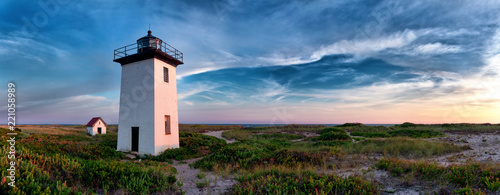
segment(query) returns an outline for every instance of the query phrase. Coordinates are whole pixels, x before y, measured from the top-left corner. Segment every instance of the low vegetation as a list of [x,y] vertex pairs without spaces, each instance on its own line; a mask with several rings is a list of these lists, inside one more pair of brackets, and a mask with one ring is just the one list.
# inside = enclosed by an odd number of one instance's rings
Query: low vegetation
[[347,146],[343,146],[342,148],[346,153],[351,154],[366,154],[364,155],[376,154],[389,157],[419,158],[444,155],[447,154],[459,152],[465,150],[470,149],[470,146],[461,146],[443,142],[438,142],[406,138],[395,138],[387,139],[377,138],[373,138],[362,141],[358,143]]
[[[7,194],[66,194],[121,193],[140,194],[163,193],[174,193],[178,192],[176,187],[175,169],[167,164],[147,161],[137,162],[122,162],[118,160],[123,154],[115,152],[116,134],[110,134],[91,137],[84,134],[76,135],[54,135],[32,134],[21,139],[16,148],[16,178],[16,188],[8,187],[7,170],[10,162],[5,159],[0,161],[1,170],[3,177],[0,187],[0,191]],[[10,149],[4,145],[0,150],[0,155],[6,157]]]
[[241,184],[233,186],[230,190],[230,194],[240,194],[244,195],[259,194],[378,194],[380,190],[379,190],[378,186],[360,177],[350,177],[344,178],[334,175],[320,175],[311,171],[285,171],[278,169],[270,169],[242,175],[236,178]]
[[391,126],[391,129],[396,130],[404,129],[411,130],[427,130],[431,129],[435,131],[446,132],[454,132],[473,133],[497,132],[500,128],[500,124],[492,124],[488,123],[478,124],[465,123],[443,124],[417,124],[406,122],[405,123],[398,125]]
[[341,125],[336,127],[342,127],[342,129],[349,131],[351,136],[358,136],[370,138],[377,138],[400,137],[423,138],[441,137],[445,135],[442,132],[435,130],[425,126],[426,125],[418,126],[421,128],[411,128],[418,125],[413,126],[406,123],[398,126],[385,127],[387,126],[368,126],[360,125],[356,126],[348,125],[349,126]]
[[[18,188],[8,187],[4,176],[0,186],[0,192],[7,194],[177,194],[182,193],[177,187],[184,185],[175,177],[176,169],[169,164],[176,160],[182,161],[202,157],[189,166],[206,171],[213,171],[223,177],[233,175],[238,184],[229,189],[229,194],[381,194],[385,184],[378,183],[373,178],[358,176],[340,176],[341,171],[363,167],[371,167],[368,171],[376,169],[389,172],[391,178],[399,178],[403,180],[413,180],[449,189],[455,194],[469,194],[498,193],[500,186],[499,163],[491,165],[477,163],[443,166],[425,160],[471,149],[465,142],[454,144],[438,139],[426,139],[445,136],[446,132],[474,133],[498,131],[500,126],[488,124],[457,124],[423,125],[409,122],[389,127],[383,126],[371,126],[358,123],[348,123],[334,127],[328,127],[321,125],[284,125],[280,126],[245,128],[235,125],[180,125],[180,148],[167,150],[157,156],[137,156],[141,159],[126,159],[124,153],[116,151],[117,127],[110,125],[106,135],[88,136],[83,126],[26,126],[29,130],[18,129],[18,150],[16,182]],[[197,181],[194,185],[201,189],[214,184],[208,172],[202,172],[196,175]],[[225,130],[222,135],[224,138],[237,141],[228,145],[225,140],[201,134],[202,132]],[[7,175],[8,160],[0,160],[1,175]],[[0,142],[0,152],[4,157],[8,151],[5,142]],[[5,135],[9,130],[0,128],[0,134]]]
[[243,129],[243,126],[237,125],[208,125],[196,124],[192,125],[186,124],[179,124],[179,129],[181,132],[185,132],[202,133],[213,131],[230,130],[234,130]]
[[145,158],[157,161],[168,161],[173,159],[178,160],[184,160],[204,156],[219,150],[226,145],[225,141],[212,136],[209,136],[197,133],[185,132],[181,131],[179,134],[179,138],[180,148],[166,150],[157,156],[150,156]]
[[456,188],[455,193],[460,194],[472,194],[482,192],[497,192],[500,187],[500,170],[489,168],[485,165],[478,163],[459,165],[442,166],[422,161],[416,161],[418,162],[396,159],[383,159],[374,165],[378,169],[386,170],[394,176],[399,177],[407,174],[411,174],[421,180],[432,182],[438,181],[442,182],[444,181]]
[[[334,162],[330,157],[337,159],[348,154],[358,155],[379,156],[413,158],[422,158],[443,155],[458,152],[469,149],[469,146],[460,146],[447,143],[423,140],[401,137],[396,137],[388,139],[372,139],[364,140],[354,143],[350,136],[342,129],[337,127],[330,127],[319,130],[320,135],[311,139],[306,139],[300,142],[293,142],[289,141],[299,138],[304,139],[301,135],[283,133],[283,132],[272,134],[254,134],[246,131],[244,139],[236,139],[240,141],[229,145],[206,156],[194,164],[194,168],[200,168],[206,170],[212,170],[216,167],[221,167],[228,166],[234,171],[252,169],[259,166],[295,166],[299,164],[302,166],[325,166]],[[242,132],[246,130],[234,130],[229,132]]]

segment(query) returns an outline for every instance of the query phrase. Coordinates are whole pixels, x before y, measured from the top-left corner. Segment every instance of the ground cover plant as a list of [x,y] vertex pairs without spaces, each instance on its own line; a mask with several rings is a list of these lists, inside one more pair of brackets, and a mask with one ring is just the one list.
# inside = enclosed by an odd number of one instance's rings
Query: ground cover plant
[[[116,151],[117,126],[111,126],[106,135],[88,136],[83,126],[27,126],[29,133],[23,129],[18,129],[20,150],[22,154],[18,159],[21,171],[16,176],[26,180],[18,180],[18,184],[24,186],[16,189],[7,188],[4,181],[0,187],[9,194],[16,194],[21,191],[27,194],[71,194],[86,193],[111,194],[118,193],[141,194],[180,193],[177,186],[182,186],[182,173],[176,173],[174,166],[188,162],[190,167],[203,170],[203,174],[196,175],[197,181],[191,185],[201,188],[210,188],[214,185],[210,175],[215,173],[222,177],[235,178],[239,183],[228,190],[230,194],[376,194],[381,192],[385,184],[364,175],[367,170],[360,171],[362,167],[372,167],[388,171],[391,176],[403,180],[410,178],[423,182],[444,181],[443,188],[450,188],[454,194],[493,193],[500,188],[499,165],[488,167],[484,164],[440,166],[422,161],[410,161],[437,158],[471,149],[466,142],[452,142],[450,138],[424,139],[430,137],[437,137],[448,134],[449,130],[436,130],[432,127],[444,128],[440,125],[421,125],[410,123],[405,123],[395,127],[370,126],[359,123],[350,123],[335,127],[328,127],[320,125],[286,125],[275,127],[263,127],[249,128],[235,127],[222,133],[223,137],[237,140],[230,144],[221,139],[195,132],[218,130],[223,127],[197,126],[189,125],[190,130],[180,130],[180,148],[167,150],[158,156],[136,156],[141,159],[130,160],[124,157],[124,153]],[[355,171],[355,177],[341,176],[346,170]],[[6,160],[0,162],[3,176],[8,165]],[[55,128],[45,135],[43,129]],[[495,139],[489,140],[483,144],[493,144]],[[0,133],[5,133],[9,130],[0,128]],[[172,165],[173,160],[183,160]],[[467,132],[459,130],[450,130],[454,132]],[[187,161],[199,157],[198,161]],[[457,127],[469,126],[461,124]]]
[[323,125],[303,125],[291,124],[289,125],[280,125],[276,126],[260,127],[248,127],[241,130],[249,131],[252,133],[285,133],[298,134],[306,132],[315,133],[319,133],[323,129],[327,127]]
[[456,188],[455,193],[460,194],[470,194],[470,192],[497,192],[500,187],[500,170],[497,168],[490,168],[477,162],[461,165],[439,166],[439,165],[423,161],[411,161],[391,158],[393,159],[383,159],[376,163],[374,166],[379,169],[386,170],[394,176],[400,176],[407,174],[411,174],[420,179],[431,182],[436,181],[446,181]]
[[358,136],[370,138],[374,138],[379,137],[383,138],[392,137],[401,137],[424,138],[441,137],[445,135],[442,132],[431,129],[429,126],[423,125],[418,125],[411,123],[404,123],[400,125],[396,125],[391,127],[381,126],[366,126],[359,123],[354,123],[357,125],[352,125],[352,123],[345,123],[347,124],[336,126],[343,129],[349,131],[351,136]]
[[299,164],[316,165],[321,165],[324,163],[324,159],[327,155],[324,153],[317,152],[313,153],[307,152],[291,151],[283,148],[291,145],[290,141],[282,139],[271,139],[269,140],[245,140],[237,143],[231,144],[195,162],[193,167],[208,170],[213,170],[214,166],[228,166],[232,167],[236,170],[241,169],[248,169],[266,164],[269,165],[276,165],[295,166]]
[[441,137],[445,135],[441,132],[432,130],[409,130],[403,129],[405,130],[396,130],[390,131],[387,133],[394,137],[398,136],[403,137],[422,138],[424,138]]
[[319,136],[314,138],[313,140],[316,141],[315,145],[320,146],[338,146],[347,144],[352,142],[352,140],[350,136],[342,129],[334,127],[328,127],[330,128],[326,128],[322,129]]
[[423,140],[406,138],[402,137],[400,138],[393,138],[387,139],[379,138],[375,138],[364,140],[355,144],[341,147],[348,154],[378,154],[383,156],[392,157],[415,158],[420,158],[443,155],[463,151],[471,148],[468,146],[463,146],[442,142],[438,142]]
[[500,124],[492,124],[488,123],[478,124],[464,123],[442,124],[416,124],[408,122],[398,125],[394,125],[390,127],[393,130],[399,130],[403,129],[412,130],[428,130],[430,129],[435,131],[446,132],[453,132],[472,133],[476,133],[497,132],[500,128]]
[[172,159],[179,160],[184,160],[204,156],[209,154],[222,148],[226,145],[225,141],[212,136],[209,136],[197,133],[179,131],[179,136],[180,148],[166,150],[157,156],[149,156],[145,158],[157,161],[168,161]]
[[296,140],[304,138],[306,136],[296,134],[278,133],[274,133],[276,134],[263,134],[253,135],[252,138],[257,139],[279,139],[292,140]]
[[237,179],[241,184],[233,186],[230,190],[230,194],[240,194],[244,195],[259,194],[378,194],[380,190],[379,190],[378,186],[360,177],[350,177],[344,178],[334,175],[321,175],[311,171],[285,171],[278,169],[272,169],[270,170],[264,170],[242,175],[237,177]]
[[223,137],[229,140],[235,140],[240,141],[250,139],[252,135],[252,131],[247,130],[243,129],[239,130],[232,130],[226,131],[222,133],[222,137]]
[[19,143],[35,152],[42,154],[63,154],[84,159],[119,159],[124,155],[120,152],[116,152],[116,141],[117,143],[116,135],[110,134],[99,135],[94,137],[83,135],[59,135],[37,134],[32,134],[20,140]]
[[[27,147],[31,143],[39,142],[38,138],[47,138],[30,135],[26,139],[22,145],[16,148],[17,152],[15,161],[17,165],[16,180],[16,188],[9,187],[4,176],[0,186],[0,191],[9,194],[48,194],[113,193],[118,192],[136,194],[165,193],[175,193],[177,190],[174,184],[176,180],[175,175],[175,170],[169,165],[162,163],[154,163],[142,162],[138,163],[130,162],[123,162],[105,157],[107,149],[103,152],[92,153],[92,155],[83,155],[82,151],[66,151],[67,148],[57,144],[47,143],[50,147],[42,147],[38,145]],[[0,161],[3,176],[7,175],[8,162],[6,159]],[[0,148],[0,155],[6,157],[9,150],[6,145]],[[60,140],[68,145],[71,140]],[[103,155],[96,159],[94,155]],[[40,153],[40,151],[47,151],[47,153]],[[98,150],[103,150],[99,148],[92,148]],[[32,136],[38,139],[31,139]]]
[[187,132],[202,133],[212,131],[231,130],[236,130],[241,129],[244,127],[240,125],[210,125],[196,124],[192,125],[188,124],[179,124],[179,128],[180,132]]
[[[260,134],[261,130],[257,131],[259,134],[254,134],[250,131],[245,132],[245,138],[241,139],[236,143],[230,144],[196,162],[193,167],[211,170],[215,167],[232,166],[234,170],[245,169],[250,169],[262,165],[270,166],[273,165],[292,165],[291,162],[308,166],[323,166],[328,163],[330,157],[338,158],[349,154],[370,155],[380,155],[389,157],[422,158],[443,155],[458,152],[469,149],[469,146],[461,146],[448,143],[414,139],[410,138],[398,137],[387,139],[370,139],[354,143],[350,136],[342,129],[337,127],[328,127],[319,131],[319,136],[299,142],[292,142],[288,141],[299,137],[298,135],[282,133],[268,134]],[[244,130],[235,130],[239,132]]]

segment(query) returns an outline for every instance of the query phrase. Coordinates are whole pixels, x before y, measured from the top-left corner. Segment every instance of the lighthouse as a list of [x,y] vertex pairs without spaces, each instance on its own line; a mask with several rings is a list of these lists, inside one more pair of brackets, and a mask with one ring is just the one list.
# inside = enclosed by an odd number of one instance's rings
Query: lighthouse
[[140,154],[148,154],[157,155],[167,149],[179,147],[178,120],[177,92],[176,81],[176,70],[177,66],[183,64],[183,53],[153,35],[150,29],[147,35],[137,40],[137,42],[114,50],[114,62],[120,63],[122,68],[121,80],[118,134],[117,147],[117,151],[127,151],[136,152]]

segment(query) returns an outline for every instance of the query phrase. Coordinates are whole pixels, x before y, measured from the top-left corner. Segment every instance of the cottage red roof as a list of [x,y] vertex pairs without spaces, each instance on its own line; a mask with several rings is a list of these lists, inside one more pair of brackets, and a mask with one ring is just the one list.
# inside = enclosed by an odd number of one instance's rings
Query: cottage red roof
[[86,125],[88,127],[92,127],[100,118],[106,127],[107,125],[101,117],[95,117],[91,119]]

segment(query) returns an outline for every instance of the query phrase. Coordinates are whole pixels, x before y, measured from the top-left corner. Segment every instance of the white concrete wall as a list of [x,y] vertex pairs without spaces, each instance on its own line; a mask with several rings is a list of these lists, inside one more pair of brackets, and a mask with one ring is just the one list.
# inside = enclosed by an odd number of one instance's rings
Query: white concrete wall
[[[155,76],[155,98],[154,96],[155,104],[155,133],[154,131],[155,150],[154,154],[157,155],[166,149],[173,148],[179,148],[178,121],[177,91],[176,84],[176,67],[157,59],[154,60]],[[165,131],[165,115],[170,115],[170,126],[171,134],[166,136]],[[169,79],[168,83],[164,82],[164,73],[163,69],[164,67],[168,68]]]
[[[122,66],[122,74],[120,98],[119,126],[118,131],[118,142],[117,147],[119,151],[131,151],[131,127],[139,127],[139,153],[158,155],[167,148],[179,148],[178,123],[177,90],[176,85],[176,67],[157,59],[147,59]],[[165,115],[170,115],[170,120],[171,134],[166,136],[164,119]],[[164,82],[163,76],[163,67],[169,68],[169,83]]]
[[98,134],[98,129],[100,126],[101,130],[101,134],[106,134],[107,129],[106,128],[105,124],[104,123],[100,118],[93,126],[94,127],[87,127],[87,132],[93,136]]
[[154,148],[154,64],[154,58],[149,59],[127,64],[122,66],[120,100],[119,121],[117,147],[117,151],[130,151],[132,139],[131,134],[131,127],[139,127],[139,145],[138,152],[142,154],[155,154]]

